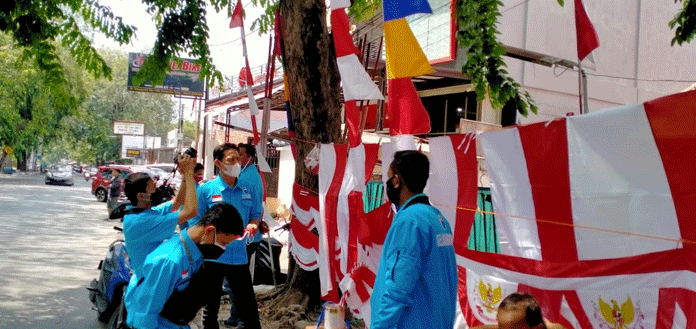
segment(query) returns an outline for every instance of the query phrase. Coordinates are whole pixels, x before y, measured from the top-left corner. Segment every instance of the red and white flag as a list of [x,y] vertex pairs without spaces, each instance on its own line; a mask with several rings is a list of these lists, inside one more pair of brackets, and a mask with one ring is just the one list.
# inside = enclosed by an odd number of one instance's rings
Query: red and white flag
[[252,128],[254,137],[253,144],[257,145],[260,140],[255,116],[259,114],[258,106],[252,91],[253,82],[253,78],[249,64],[245,33],[243,22],[243,6],[241,0],[238,0],[232,15],[230,22],[230,28],[240,27],[243,54],[245,61],[245,68],[240,73],[244,72],[244,76],[240,75],[240,84],[245,84],[251,118]]
[[696,92],[687,92],[636,105],[629,105],[557,120],[512,128],[480,135],[491,184],[491,193],[501,254],[486,253],[462,248],[456,249],[460,276],[459,297],[463,318],[469,326],[494,323],[498,305],[504,296],[516,291],[528,291],[540,301],[545,318],[571,328],[696,328],[696,231],[693,226],[696,215],[696,177],[693,173],[696,160]]
[[576,24],[577,46],[577,52],[579,60],[581,61],[590,53],[595,49],[599,47],[599,39],[592,23],[589,18],[582,2],[582,0],[575,0],[575,18]]
[[295,183],[293,186],[293,199],[291,208],[293,213],[290,224],[289,247],[289,251],[293,256],[298,265],[303,269],[307,271],[317,270],[318,264],[319,238],[311,231],[316,228],[316,223],[320,220],[318,195],[315,193],[306,189]]

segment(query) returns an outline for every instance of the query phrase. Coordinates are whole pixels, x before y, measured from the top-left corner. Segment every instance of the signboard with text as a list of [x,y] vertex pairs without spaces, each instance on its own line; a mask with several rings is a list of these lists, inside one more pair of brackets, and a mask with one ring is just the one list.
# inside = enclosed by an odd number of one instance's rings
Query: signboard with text
[[144,122],[114,121],[114,134],[121,135],[144,135]]
[[140,53],[129,53],[128,77],[127,86],[128,90],[178,95],[202,97],[204,90],[204,81],[200,79],[200,72],[201,68],[200,64],[195,64],[193,59],[189,59],[179,58],[182,61],[181,65],[175,60],[170,61],[170,65],[171,71],[167,73],[162,85],[153,85],[148,81],[143,82],[140,86],[133,85],[133,77],[137,74],[147,57],[147,55]]
[[141,151],[138,149],[127,149],[127,157],[132,157],[136,158],[140,157]]

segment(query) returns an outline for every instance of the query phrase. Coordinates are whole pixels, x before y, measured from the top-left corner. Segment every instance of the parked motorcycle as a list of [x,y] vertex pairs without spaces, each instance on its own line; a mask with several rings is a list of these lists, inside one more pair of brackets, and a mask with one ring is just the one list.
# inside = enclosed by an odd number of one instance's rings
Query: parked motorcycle
[[[87,288],[89,292],[89,296],[90,300],[93,304],[93,308],[97,311],[99,321],[109,324],[107,328],[119,328],[119,321],[124,319],[123,317],[119,318],[120,313],[119,309],[123,309],[122,304],[124,294],[132,273],[129,264],[129,259],[125,242],[123,238],[119,238],[110,245],[104,260],[100,261],[98,267],[100,271],[99,279],[94,279]],[[122,231],[120,227],[115,226],[114,229]]]

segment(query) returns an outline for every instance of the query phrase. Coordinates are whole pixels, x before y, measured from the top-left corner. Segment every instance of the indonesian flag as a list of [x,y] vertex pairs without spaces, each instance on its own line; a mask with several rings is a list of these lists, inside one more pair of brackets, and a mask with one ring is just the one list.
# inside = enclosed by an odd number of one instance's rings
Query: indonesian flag
[[696,104],[696,91],[664,97],[643,104],[622,106],[589,114],[486,133],[479,136],[486,160],[501,254],[486,253],[462,248],[456,248],[459,271],[459,300],[464,321],[470,326],[494,323],[498,305],[505,296],[516,291],[527,291],[539,300],[544,316],[569,328],[696,328],[696,232],[693,228],[696,217]]
[[255,116],[259,114],[258,107],[252,91],[253,81],[249,64],[243,21],[243,6],[241,0],[238,0],[232,15],[230,23],[230,28],[240,27],[242,44],[243,55],[245,60],[245,68],[239,73],[246,71],[243,77],[240,73],[240,84],[246,85],[246,89],[248,101],[251,117],[251,121],[254,138],[253,143],[255,145],[259,144],[260,138],[255,117]]
[[577,46],[577,52],[579,60],[581,61],[590,53],[599,46],[599,40],[593,25],[590,20],[584,7],[582,0],[575,0],[575,18],[576,24]]
[[350,1],[331,1],[331,23],[338,68],[341,78],[345,102],[346,118],[346,124],[348,128],[348,136],[351,147],[355,147],[361,143],[361,134],[360,123],[361,111],[356,104],[356,100],[383,100],[384,98],[381,92],[365,70],[358,57],[360,53],[354,44],[350,31],[350,24],[344,8],[350,6]]
[[289,251],[293,256],[298,265],[303,269],[307,271],[317,270],[318,266],[318,261],[319,239],[312,231],[320,219],[319,208],[319,200],[317,194],[306,189],[295,183],[293,186],[293,199],[291,208],[293,213],[290,224]]

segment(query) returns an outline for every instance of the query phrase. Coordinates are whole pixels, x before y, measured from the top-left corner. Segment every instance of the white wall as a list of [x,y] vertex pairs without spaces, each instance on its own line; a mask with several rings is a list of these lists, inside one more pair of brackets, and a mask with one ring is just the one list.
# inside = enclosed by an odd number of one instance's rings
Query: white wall
[[[585,8],[597,32],[601,46],[593,52],[596,65],[596,71],[588,70],[589,112],[622,104],[637,103],[678,92],[693,83],[687,82],[661,82],[640,80],[696,80],[696,66],[690,64],[696,56],[696,42],[682,46],[671,47],[670,43],[673,33],[666,24],[675,15],[680,5],[672,0],[626,1],[584,0]],[[505,44],[577,62],[576,37],[573,1],[566,1],[563,8],[555,0],[529,1],[521,5],[519,0],[503,0],[502,15],[499,26],[501,33],[500,40]],[[563,116],[568,112],[578,113],[578,73],[571,71],[563,72],[561,68],[554,69],[506,57],[509,72],[533,97],[539,107],[540,114],[521,119],[522,123],[548,120],[555,117]],[[611,77],[626,77],[621,79]]]

